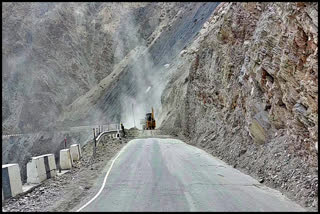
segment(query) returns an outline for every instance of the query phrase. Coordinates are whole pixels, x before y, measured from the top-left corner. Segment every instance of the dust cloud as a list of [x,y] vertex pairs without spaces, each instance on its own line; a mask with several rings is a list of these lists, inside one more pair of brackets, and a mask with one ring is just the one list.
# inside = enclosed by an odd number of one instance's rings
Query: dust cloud
[[136,127],[142,129],[141,121],[145,118],[146,113],[151,112],[151,108],[154,108],[156,120],[161,105],[160,101],[161,93],[164,88],[166,83],[163,74],[163,69],[158,66],[154,66],[154,63],[149,53],[149,50],[145,40],[140,35],[138,32],[138,24],[134,22],[134,16],[129,12],[125,15],[128,21],[125,23],[124,30],[129,41],[125,40],[118,36],[114,38],[117,45],[117,57],[121,58],[125,57],[124,48],[128,41],[132,47],[142,47],[143,53],[140,57],[136,59],[134,65],[131,67],[132,77],[131,81],[135,81],[127,84],[134,84],[134,92],[132,96],[127,90],[122,90],[120,97],[119,97],[121,105],[121,121],[125,126],[127,128]]

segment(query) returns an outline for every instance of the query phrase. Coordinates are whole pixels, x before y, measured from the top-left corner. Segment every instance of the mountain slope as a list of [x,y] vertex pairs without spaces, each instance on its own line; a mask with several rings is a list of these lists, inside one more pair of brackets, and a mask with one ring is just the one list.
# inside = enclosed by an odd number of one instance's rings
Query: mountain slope
[[296,199],[304,206],[317,206],[318,168],[317,146],[318,142],[318,114],[317,110],[318,94],[318,70],[317,3],[224,3],[218,7],[202,29],[199,36],[191,46],[175,60],[179,63],[172,72],[176,74],[166,86],[161,99],[163,111],[161,117],[162,122],[161,129],[173,134],[187,137],[191,143],[205,149],[233,165],[255,176],[273,187],[279,188],[289,196]]

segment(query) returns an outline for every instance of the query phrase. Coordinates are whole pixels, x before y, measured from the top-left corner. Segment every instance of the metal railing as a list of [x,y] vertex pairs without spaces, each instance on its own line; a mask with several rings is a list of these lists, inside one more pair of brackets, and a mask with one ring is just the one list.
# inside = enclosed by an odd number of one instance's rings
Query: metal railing
[[[76,131],[80,129],[84,129],[97,127],[101,127],[101,130],[106,131],[112,130],[116,130],[119,126],[119,124],[113,123],[109,124],[105,124],[101,125],[100,124],[96,125],[87,125],[75,126],[61,127],[57,128],[53,127],[54,128],[49,131],[52,132],[52,131],[61,132]],[[38,134],[42,132],[48,132],[48,130],[41,130],[37,131],[36,131],[28,133],[10,133],[2,134],[2,137],[13,137],[25,135],[29,135]]]
[[[107,134],[116,133],[116,137],[120,137],[120,123],[109,123],[111,124],[95,125],[88,125],[80,126],[68,127],[69,129],[69,131],[76,129],[81,129],[92,128],[93,130],[93,135],[94,151],[93,153],[95,158],[96,148],[103,136]],[[27,134],[16,134],[6,135],[2,135],[2,138],[16,137],[18,136],[34,134],[36,133],[29,133]],[[66,149],[67,145],[67,137],[65,137],[64,140],[64,146]]]
[[104,135],[109,134],[115,132],[117,137],[120,137],[120,124],[109,124],[107,125],[99,125],[98,128],[93,128],[93,144],[94,142],[93,151],[93,155],[94,159],[96,155],[96,148],[98,145],[100,141]]

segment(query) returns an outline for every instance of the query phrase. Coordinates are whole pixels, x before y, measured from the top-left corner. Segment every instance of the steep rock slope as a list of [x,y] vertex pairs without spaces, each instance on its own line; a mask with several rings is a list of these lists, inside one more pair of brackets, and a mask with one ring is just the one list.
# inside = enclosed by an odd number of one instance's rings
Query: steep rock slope
[[[85,144],[92,136],[92,129],[88,128],[77,131],[69,131],[68,127],[57,127],[56,120],[66,107],[80,96],[87,92],[113,71],[114,65],[123,58],[123,52],[129,51],[135,46],[125,46],[119,51],[119,46],[126,35],[120,35],[126,22],[123,18],[127,12],[148,5],[146,3],[34,3],[2,3],[2,60],[3,64],[2,71],[2,134],[11,134],[22,133],[26,134],[18,137],[2,137],[2,164],[9,163],[19,163],[22,179],[26,181],[26,164],[31,157],[48,153],[54,153],[58,161],[60,149],[64,148],[64,139],[67,138],[68,147],[71,143]],[[82,124],[70,124],[77,127]]]
[[[154,67],[167,61],[183,47],[197,32],[218,3],[99,3],[4,3],[2,8],[3,40],[3,83],[2,87],[3,93],[2,112],[3,120],[2,127],[5,134],[18,133],[29,133],[40,130],[50,129],[54,126],[96,122],[102,112],[104,121],[120,120],[124,109],[124,99],[128,97],[134,100],[136,95],[142,92],[135,87],[136,83],[155,85],[150,75],[161,76],[160,72]],[[147,50],[142,59],[138,59],[126,68],[128,74],[117,83],[114,89],[108,88],[99,104],[87,103],[87,107],[92,106],[90,113],[83,118],[73,117],[68,114],[75,111],[68,106],[87,93],[111,73],[116,65],[120,63],[131,51],[141,46]],[[58,117],[60,121],[69,121],[69,123],[56,123]],[[70,119],[63,116],[62,112],[67,112]],[[120,100],[120,94],[125,98]],[[161,95],[157,95],[158,101]]]
[[[3,39],[2,44],[3,56],[3,83],[2,88],[3,92],[3,121],[2,125],[4,133],[29,132],[42,129],[53,124],[58,114],[76,97],[86,92],[94,85],[110,73],[113,67],[114,50],[111,26],[104,27],[112,20],[103,14],[112,15],[114,9],[112,5],[80,3],[4,3],[2,9]],[[117,19],[113,19],[112,24],[117,25]],[[99,25],[95,25],[96,20],[101,20]]]
[[[99,119],[105,121],[123,121],[128,127],[133,126],[132,109],[131,105],[133,104],[136,118],[142,119],[147,111],[150,111],[151,107],[155,107],[157,113],[160,108],[160,96],[165,84],[167,80],[166,76],[167,71],[164,66],[165,63],[171,63],[172,59],[189,43],[198,32],[204,23],[218,4],[219,3],[170,3],[172,4],[141,8],[131,14],[126,14],[136,21],[128,25],[132,25],[129,29],[135,29],[137,22],[142,21],[142,26],[148,29],[148,25],[141,20],[150,20],[148,18],[150,11],[166,11],[159,14],[162,21],[154,30],[147,40],[141,35],[142,28],[135,32],[130,34],[131,37],[136,38],[137,42],[136,48],[129,52],[115,68],[113,74],[102,80],[94,90],[99,92],[100,95],[92,90],[72,103],[65,112],[59,119],[64,123],[80,123],[83,121],[88,121],[92,118]],[[160,10],[156,7],[160,7]]]
[[[63,112],[65,107],[71,103],[78,97],[84,94],[112,72],[113,66],[122,59],[124,54],[134,48],[136,43],[128,38],[127,30],[124,30],[127,22],[124,15],[137,8],[145,7],[148,3],[4,3],[2,9],[3,39],[2,43],[3,59],[2,111],[3,121],[2,125],[4,133],[27,133],[54,126],[58,115]],[[123,45],[123,40],[133,45]]]
[[318,36],[318,16],[317,3],[222,3],[208,20],[193,44],[183,51],[177,59],[178,63],[173,69],[175,74],[162,94],[162,103],[161,128],[172,134],[181,135],[187,137],[191,143],[204,148],[231,164],[253,175],[269,185],[280,189],[287,195],[307,207],[318,207],[318,159],[317,155],[318,135]]
[[[26,178],[25,166],[30,157],[47,153],[55,153],[58,159],[59,150],[64,148],[63,141],[66,136],[69,142],[84,144],[92,137],[92,129],[88,128],[81,131],[69,131],[69,126],[93,125],[124,121],[127,129],[128,123],[132,116],[131,101],[136,105],[136,119],[150,110],[150,106],[160,102],[160,97],[164,84],[159,85],[157,80],[166,70],[163,65],[183,48],[196,34],[210,15],[218,3],[99,3],[4,3],[2,9],[3,38],[2,45],[3,56],[2,113],[2,126],[3,134],[25,133],[18,137],[2,137],[2,163],[20,163],[22,178]],[[147,97],[145,92],[148,87],[152,88]]]

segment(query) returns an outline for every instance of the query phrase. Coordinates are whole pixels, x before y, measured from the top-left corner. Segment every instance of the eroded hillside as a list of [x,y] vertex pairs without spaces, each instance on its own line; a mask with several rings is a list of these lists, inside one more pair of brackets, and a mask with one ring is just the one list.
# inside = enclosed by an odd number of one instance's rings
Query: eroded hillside
[[[5,134],[18,133],[28,133],[40,130],[49,129],[56,126],[65,126],[95,123],[102,121],[117,122],[121,119],[128,120],[128,118],[119,116],[126,114],[128,104],[126,98],[133,100],[150,86],[155,88],[149,92],[155,96],[161,97],[156,87],[155,79],[160,76],[161,67],[191,40],[214,9],[218,3],[101,3],[4,3],[2,8],[3,20],[3,107],[3,130]],[[113,78],[110,75],[117,67],[122,66],[118,72],[125,76],[114,81],[115,88],[101,86],[104,90],[102,94],[96,95],[100,101],[96,106],[97,100],[83,103],[75,109],[73,102],[79,99],[97,85],[106,77]],[[140,58],[136,57],[129,62],[124,62],[129,56],[131,51],[139,48],[146,51]],[[83,107],[86,111],[90,108],[88,115],[72,114]],[[151,100],[139,107],[155,102]],[[136,102],[144,101],[142,95]],[[62,114],[67,111],[66,117]]]
[[2,48],[3,53],[2,96],[2,126],[3,134],[25,134],[18,137],[3,137],[2,152],[2,163],[19,163],[23,180],[27,179],[25,165],[31,157],[47,153],[55,153],[58,159],[59,150],[63,148],[65,137],[69,144],[77,142],[82,145],[92,138],[92,127],[71,131],[69,127],[90,126],[122,122],[128,128],[133,126],[132,110],[134,111],[137,123],[152,106],[159,110],[161,92],[167,80],[166,75],[167,70],[164,66],[190,42],[219,3],[109,3],[64,3],[3,3],[2,12],[3,35]]
[[255,176],[267,184],[280,189],[290,197],[295,199],[305,206],[318,206],[318,146],[318,3],[222,3],[204,25],[194,43],[180,54],[177,65],[172,68],[174,73],[162,96],[162,123],[161,128],[169,133],[187,137],[191,143],[203,148],[233,165]]

